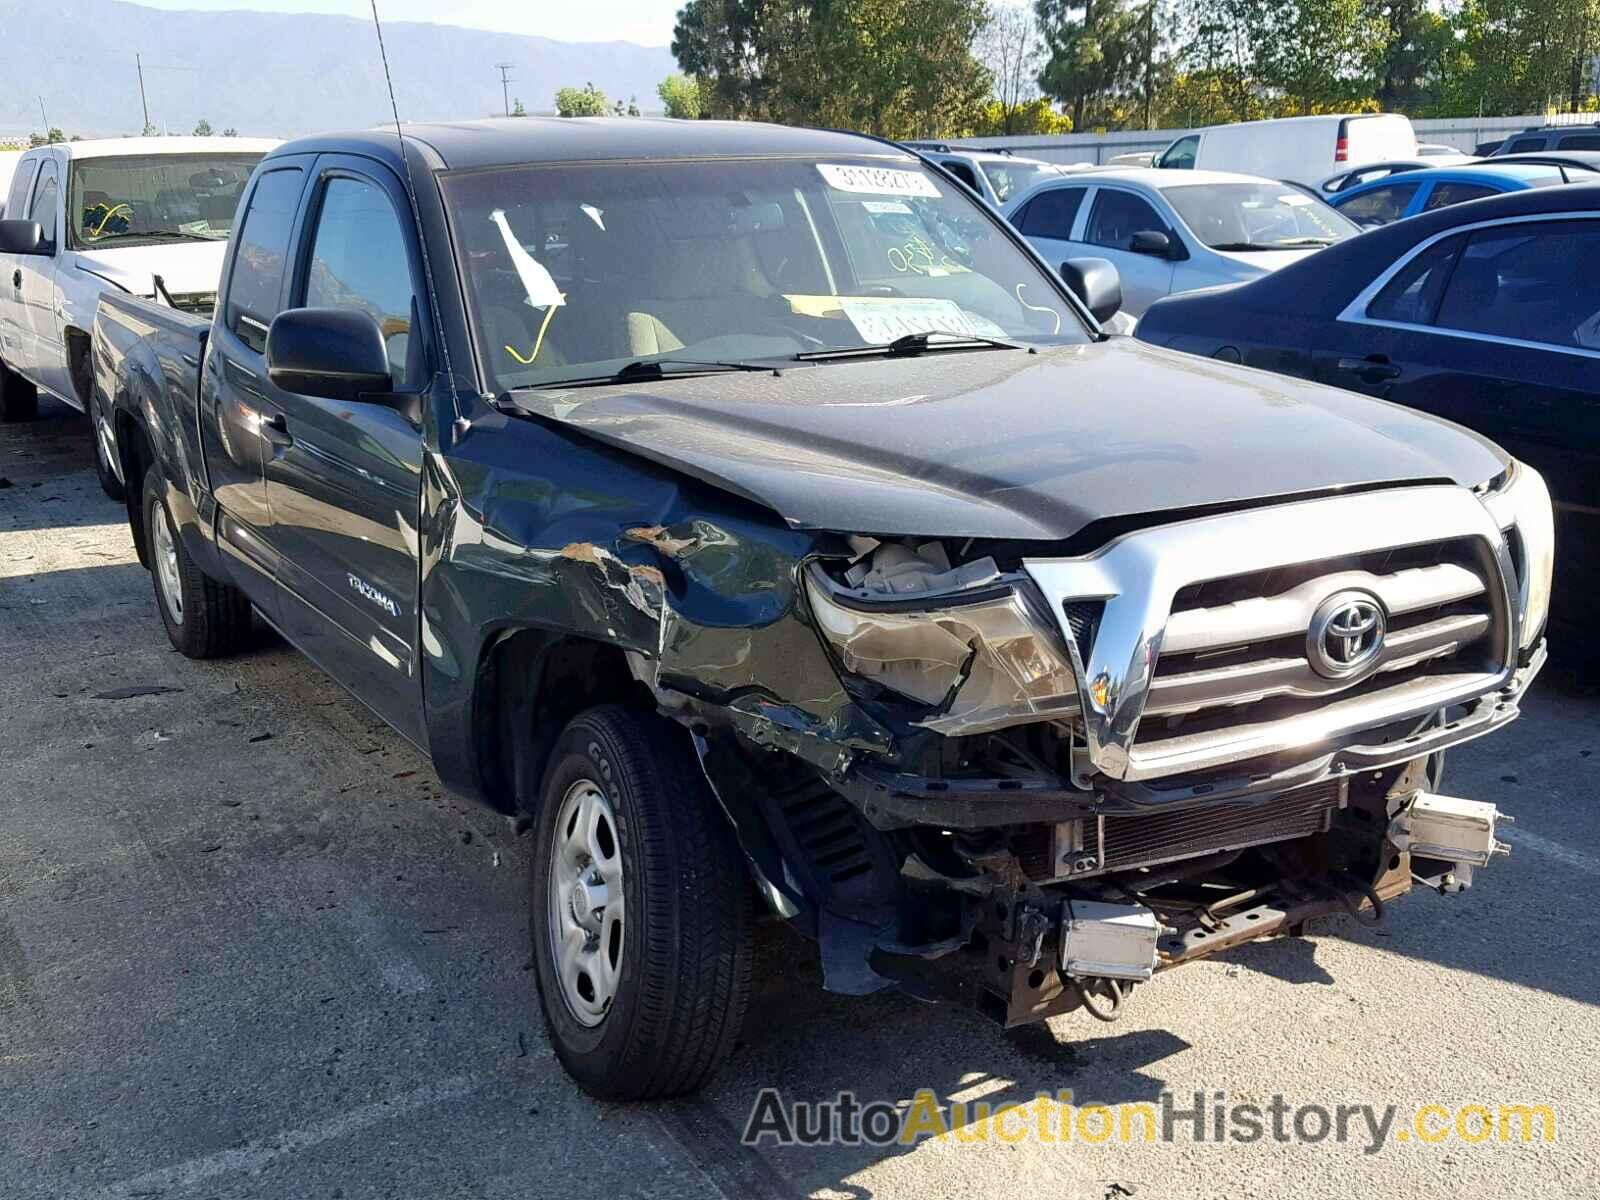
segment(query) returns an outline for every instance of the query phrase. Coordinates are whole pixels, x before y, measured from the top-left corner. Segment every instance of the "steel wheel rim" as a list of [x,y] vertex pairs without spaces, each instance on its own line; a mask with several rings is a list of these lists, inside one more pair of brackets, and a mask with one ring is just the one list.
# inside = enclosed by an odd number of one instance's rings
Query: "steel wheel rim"
[[557,815],[551,851],[547,905],[551,956],[562,997],[572,1017],[587,1028],[601,1024],[615,999],[623,969],[624,929],[623,865],[615,815],[603,790],[587,778],[574,783],[564,795]]
[[151,505],[154,565],[163,603],[173,624],[182,625],[184,618],[181,581],[179,571],[176,541],[172,533],[169,520],[159,501]]

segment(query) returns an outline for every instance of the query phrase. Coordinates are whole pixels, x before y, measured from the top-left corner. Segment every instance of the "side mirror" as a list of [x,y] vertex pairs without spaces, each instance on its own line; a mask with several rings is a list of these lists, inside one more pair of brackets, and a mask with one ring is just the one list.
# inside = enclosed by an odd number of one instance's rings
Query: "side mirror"
[[39,222],[28,220],[0,220],[0,252],[34,256],[49,256],[54,249],[44,240],[42,227]]
[[277,387],[287,392],[349,402],[383,402],[395,391],[387,350],[380,326],[370,314],[352,308],[303,308],[284,311],[276,316],[269,327],[265,355],[269,379]]
[[1120,278],[1115,266],[1107,260],[1098,258],[1075,258],[1061,264],[1060,273],[1069,290],[1087,307],[1097,322],[1104,323],[1121,310],[1123,300]]
[[1135,232],[1128,247],[1132,252],[1159,257],[1170,257],[1172,253],[1172,243],[1170,237],[1165,232],[1150,230]]

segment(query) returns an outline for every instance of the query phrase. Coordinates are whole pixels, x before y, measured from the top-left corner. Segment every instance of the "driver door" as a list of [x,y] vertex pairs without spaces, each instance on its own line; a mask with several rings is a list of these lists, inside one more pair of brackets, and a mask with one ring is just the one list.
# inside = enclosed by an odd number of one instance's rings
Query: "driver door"
[[[284,629],[298,647],[403,733],[425,746],[417,656],[419,632],[419,519],[422,453],[420,428],[394,408],[382,403],[345,402],[287,392],[266,381],[273,433],[264,469],[270,523],[266,535],[277,565]],[[420,266],[404,191],[387,171],[363,159],[320,158],[286,308],[327,307],[363,310],[377,319],[388,345],[395,392],[421,392],[429,383]]]

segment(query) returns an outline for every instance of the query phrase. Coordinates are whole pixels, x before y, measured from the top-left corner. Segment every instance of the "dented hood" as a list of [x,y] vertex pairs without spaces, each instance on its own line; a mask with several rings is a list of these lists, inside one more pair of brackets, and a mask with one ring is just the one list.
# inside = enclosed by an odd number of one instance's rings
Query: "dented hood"
[[1099,343],[1039,351],[934,352],[917,357],[835,361],[769,373],[729,373],[624,386],[518,393],[517,406],[765,505],[796,527],[890,535],[1059,540],[1069,538],[1093,521],[1380,484],[1446,480],[1473,487],[1495,476],[1506,462],[1503,451],[1467,430],[1408,409],[1328,387],[1114,338]]

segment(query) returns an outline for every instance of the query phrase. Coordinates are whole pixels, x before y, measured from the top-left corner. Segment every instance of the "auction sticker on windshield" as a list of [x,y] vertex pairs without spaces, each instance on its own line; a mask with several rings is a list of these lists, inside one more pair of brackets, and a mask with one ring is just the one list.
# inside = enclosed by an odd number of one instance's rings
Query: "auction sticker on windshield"
[[980,332],[971,317],[953,301],[940,299],[893,298],[841,298],[840,307],[867,345],[882,345],[908,334],[941,332],[968,337]]
[[837,190],[855,193],[941,198],[942,194],[928,175],[921,171],[854,165],[832,164],[816,164],[817,169],[829,186]]

